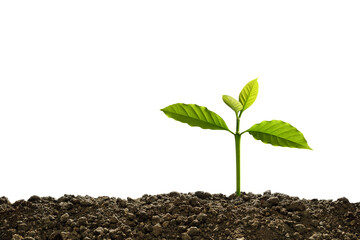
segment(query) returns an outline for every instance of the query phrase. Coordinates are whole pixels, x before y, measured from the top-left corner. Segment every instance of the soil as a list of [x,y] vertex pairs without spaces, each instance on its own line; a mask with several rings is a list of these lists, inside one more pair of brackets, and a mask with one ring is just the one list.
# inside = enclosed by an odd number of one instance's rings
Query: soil
[[138,199],[122,199],[118,198],[65,195],[59,198],[31,196],[27,201],[19,200],[11,204],[6,197],[0,197],[0,240],[78,240],[94,240],[169,239],[193,240],[200,239],[262,240],[289,240],[298,239],[321,240],[360,240],[360,203],[350,203],[345,197],[335,200],[301,199],[283,194],[267,191],[262,194],[242,193],[239,198],[234,194],[227,196],[220,194],[212,194],[199,191],[194,193],[184,193],[172,192],[168,194],[152,195],[145,195]]

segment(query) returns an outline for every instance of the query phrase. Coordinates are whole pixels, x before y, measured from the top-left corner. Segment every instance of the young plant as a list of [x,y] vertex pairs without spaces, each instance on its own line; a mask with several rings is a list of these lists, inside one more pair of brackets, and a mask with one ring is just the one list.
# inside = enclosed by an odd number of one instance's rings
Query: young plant
[[226,95],[222,96],[223,101],[232,109],[234,110],[236,117],[236,129],[235,133],[229,130],[224,120],[217,114],[209,110],[205,107],[194,104],[189,104],[179,103],[167,106],[161,110],[169,117],[194,127],[199,127],[204,129],[221,130],[225,130],[234,135],[235,139],[236,161],[236,194],[240,197],[240,142],[242,134],[246,133],[246,132],[253,136],[256,140],[260,140],[264,143],[276,146],[305,149],[311,149],[308,144],[302,133],[290,124],[280,120],[264,121],[258,124],[256,124],[247,130],[240,133],[239,131],[240,125],[240,118],[244,111],[252,105],[257,98],[258,90],[258,83],[256,78],[245,85],[239,95],[239,101],[230,96]]

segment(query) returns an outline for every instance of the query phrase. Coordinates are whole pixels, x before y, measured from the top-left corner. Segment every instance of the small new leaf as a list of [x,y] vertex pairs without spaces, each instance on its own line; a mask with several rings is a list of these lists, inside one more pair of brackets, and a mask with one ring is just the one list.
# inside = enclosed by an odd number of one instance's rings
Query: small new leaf
[[199,106],[195,104],[190,104],[178,103],[176,104],[170,105],[162,109],[161,109],[168,117],[181,122],[186,123],[191,126],[199,127],[204,129],[221,130],[226,130],[232,132],[228,128],[224,120],[217,114],[209,110],[203,106]]
[[303,134],[294,127],[288,123],[284,122],[280,120],[273,120],[271,121],[262,121],[261,123],[253,125],[250,129],[247,130],[243,133],[247,132],[253,136],[257,140],[261,140],[262,142],[276,146],[288,147],[293,148],[308,149],[312,150],[307,143],[306,139],[305,139]]
[[257,97],[258,91],[258,84],[257,79],[254,79],[245,85],[245,86],[242,90],[239,95],[239,101],[243,106],[243,110],[241,111],[244,111],[252,105],[255,101]]
[[238,101],[234,98],[230,96],[226,95],[223,95],[222,98],[225,103],[226,104],[235,111],[236,114],[243,109],[243,105]]

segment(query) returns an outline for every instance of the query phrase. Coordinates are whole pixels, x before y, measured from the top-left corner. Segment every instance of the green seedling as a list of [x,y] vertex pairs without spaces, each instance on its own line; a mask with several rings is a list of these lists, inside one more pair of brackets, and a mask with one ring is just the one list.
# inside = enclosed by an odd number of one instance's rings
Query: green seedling
[[305,149],[313,150],[309,146],[303,134],[290,124],[280,120],[264,121],[258,124],[256,124],[247,130],[240,133],[239,131],[240,125],[240,118],[245,110],[251,106],[257,98],[258,90],[258,83],[256,78],[245,85],[239,95],[239,101],[228,95],[222,95],[223,101],[235,112],[236,118],[236,133],[232,132],[227,126],[224,120],[217,114],[209,110],[205,107],[194,104],[189,104],[179,103],[167,106],[161,110],[169,117],[194,127],[199,127],[204,129],[221,130],[225,130],[234,135],[235,139],[236,161],[236,195],[240,196],[240,142],[242,134],[247,133],[253,136],[256,140],[260,140],[264,143],[276,146]]

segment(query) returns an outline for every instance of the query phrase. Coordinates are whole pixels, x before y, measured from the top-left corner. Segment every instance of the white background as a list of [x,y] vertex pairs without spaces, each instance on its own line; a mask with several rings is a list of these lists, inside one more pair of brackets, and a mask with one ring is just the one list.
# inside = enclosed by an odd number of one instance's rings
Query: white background
[[221,96],[227,94],[236,98],[244,85],[258,76],[259,92],[256,102],[242,115],[241,126],[242,131],[264,120],[279,119],[290,123],[303,133],[313,151],[278,147],[266,145],[247,134],[242,136],[241,151],[241,191],[259,193],[269,190],[303,198],[336,199],[345,196],[352,202],[360,202],[359,114],[360,48],[359,24],[360,20],[358,1],[105,1],[0,1],[0,196],[7,196],[11,202],[28,198],[33,195],[59,197],[65,194],[138,198],[145,194],[157,194],[175,191],[187,193],[198,190],[229,195],[235,192],[235,153],[234,138],[229,132],[206,130],[189,126],[166,117],[159,109],[175,103],[193,103],[207,107],[221,116],[232,131],[236,130],[234,112],[223,103]]

